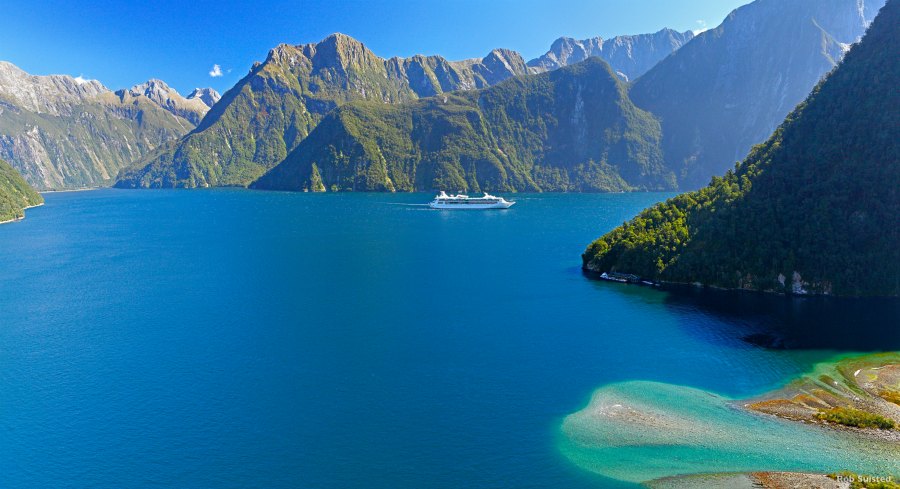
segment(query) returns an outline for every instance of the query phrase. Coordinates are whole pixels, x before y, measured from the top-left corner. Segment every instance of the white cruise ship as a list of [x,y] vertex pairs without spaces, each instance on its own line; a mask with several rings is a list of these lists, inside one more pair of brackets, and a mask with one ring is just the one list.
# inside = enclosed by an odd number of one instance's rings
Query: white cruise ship
[[492,196],[487,193],[482,197],[470,197],[466,195],[448,195],[442,190],[429,205],[432,209],[464,209],[468,210],[487,209],[507,209],[516,203],[510,202],[501,197]]

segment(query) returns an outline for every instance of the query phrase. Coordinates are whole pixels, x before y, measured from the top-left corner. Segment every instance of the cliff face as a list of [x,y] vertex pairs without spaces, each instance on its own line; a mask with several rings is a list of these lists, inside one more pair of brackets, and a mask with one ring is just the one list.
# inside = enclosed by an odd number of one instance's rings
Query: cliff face
[[747,154],[752,145],[762,142],[791,110],[806,97],[819,80],[839,63],[849,46],[862,36],[875,11],[884,4],[884,0],[799,0],[788,2],[776,0],[759,0],[733,11],[721,25],[700,35],[654,67],[634,83],[631,95],[636,104],[660,117],[663,122],[663,146],[668,166],[676,172],[683,188],[697,188],[708,183],[711,175],[721,175]]
[[220,100],[221,96],[217,91],[211,88],[195,88],[186,98],[189,100],[198,99],[204,103],[207,107],[211,108],[214,104]]
[[590,57],[599,57],[611,65],[614,71],[626,81],[633,80],[641,76],[663,59],[680,48],[695,36],[690,30],[682,33],[669,29],[664,29],[655,33],[634,35],[619,36],[606,40],[599,37],[581,40],[564,37],[557,39],[546,54],[527,63],[532,72],[540,72],[549,71],[580,62]]
[[185,98],[161,80],[152,79],[142,84],[136,85],[129,89],[116,91],[115,94],[123,105],[132,104],[137,100],[145,98],[177,117],[185,119],[195,126],[199,123],[211,106],[199,98]]
[[583,255],[584,268],[595,271],[625,271],[664,280],[799,294],[812,293],[863,296],[900,296],[900,176],[900,93],[895,89],[900,73],[900,0],[889,0],[860,43],[852,47],[840,65],[785,120],[768,141],[756,147],[738,167],[699,191],[684,194],[651,208],[591,244]]
[[6,62],[0,62],[0,156],[10,162],[34,186],[43,189],[94,186],[108,183],[120,169],[149,151],[188,132],[208,109],[204,104],[185,99],[158,80],[114,93],[96,81],[61,75],[33,76]]

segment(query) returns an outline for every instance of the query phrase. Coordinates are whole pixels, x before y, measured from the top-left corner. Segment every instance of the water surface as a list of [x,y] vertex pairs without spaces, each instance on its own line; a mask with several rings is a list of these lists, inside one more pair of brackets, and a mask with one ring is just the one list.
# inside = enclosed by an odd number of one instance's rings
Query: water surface
[[46,206],[29,210],[27,220],[0,228],[0,487],[242,487],[369,488],[634,487],[578,468],[557,446],[563,417],[583,407],[600,385],[637,379],[689,386],[731,396],[750,395],[772,387],[832,354],[821,349],[768,350],[741,340],[780,320],[745,319],[657,290],[591,281],[581,273],[579,256],[588,242],[668,194],[520,195],[510,211],[478,212],[433,211],[423,206],[430,194],[299,194],[235,190],[179,191],[104,191],[46,194]]

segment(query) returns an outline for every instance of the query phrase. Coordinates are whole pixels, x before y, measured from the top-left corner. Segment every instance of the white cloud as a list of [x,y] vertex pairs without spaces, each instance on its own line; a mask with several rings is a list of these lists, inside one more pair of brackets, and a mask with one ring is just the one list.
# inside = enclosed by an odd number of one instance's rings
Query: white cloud
[[220,65],[218,64],[214,64],[212,68],[209,72],[209,76],[214,77],[219,77],[223,76],[223,73]]
[[707,30],[708,30],[707,24],[705,20],[699,19],[695,21],[697,25],[697,28],[693,30],[693,34],[697,35]]

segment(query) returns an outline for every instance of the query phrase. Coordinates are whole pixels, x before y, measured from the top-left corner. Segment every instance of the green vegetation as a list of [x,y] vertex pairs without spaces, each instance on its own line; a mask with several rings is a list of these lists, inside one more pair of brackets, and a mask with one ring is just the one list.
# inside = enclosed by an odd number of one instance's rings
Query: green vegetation
[[299,190],[310,189],[317,173],[326,187],[342,190],[389,190],[408,191],[437,189],[479,191],[618,191],[638,189],[672,189],[676,185],[674,176],[663,165],[659,147],[660,125],[651,115],[635,107],[628,98],[626,88],[604,62],[594,57],[582,63],[540,75],[513,78],[481,91],[450,93],[395,106],[361,101],[346,104],[327,116],[287,159],[256,182],[254,188]]
[[265,62],[255,65],[250,73],[225,94],[195,130],[180,140],[142,159],[120,173],[117,187],[173,187],[246,186],[282,160],[335,108],[355,100],[370,100],[374,106],[411,101],[423,95],[430,95],[460,88],[474,88],[488,85],[527,70],[521,58],[509,52],[497,50],[481,61],[449,62],[442,58],[419,56],[403,60],[396,58],[383,61],[359,42],[345,35],[335,34],[319,43],[295,46],[281,45],[271,51]]
[[[818,8],[814,2],[755,2],[734,12],[721,27],[700,35],[637,79],[630,87],[605,80],[607,69],[599,70],[596,58],[571,68],[567,75],[527,74],[560,65],[546,57],[530,69],[516,52],[496,49],[483,58],[452,62],[438,56],[382,59],[348,36],[335,34],[316,44],[277,46],[220,100],[195,130],[177,142],[143,157],[118,175],[116,185],[124,188],[232,186],[312,190],[312,163],[316,164],[325,189],[402,191],[431,189],[588,192],[695,188],[730,167],[734,159],[762,139],[843,55],[844,47],[862,33],[865,12]],[[671,32],[622,37],[592,48],[629,73],[635,60],[658,60],[686,35]],[[553,49],[572,50],[572,40],[560,39]],[[744,33],[759,28],[753,37]],[[310,135],[316,140],[301,144]]]
[[832,423],[853,427],[866,428],[874,428],[886,430],[894,429],[896,425],[894,421],[880,415],[853,408],[841,407],[834,407],[829,409],[821,411],[817,416],[818,419]]
[[895,404],[900,405],[900,391],[886,390],[882,392],[881,391],[880,396],[884,399]]
[[4,161],[0,159],[0,222],[23,218],[25,208],[37,205],[43,203],[43,197],[30,186],[25,181],[13,167]]
[[840,65],[787,118],[766,143],[754,147],[744,162],[699,191],[683,194],[651,208],[592,243],[582,256],[585,269],[595,271],[620,271],[671,282],[698,282],[717,286],[794,293],[890,296],[900,295],[900,227],[896,224],[900,209],[900,138],[897,133],[900,123],[900,94],[894,82],[900,78],[900,58],[893,55],[900,46],[900,2],[892,0],[884,7],[861,42],[853,47]]

